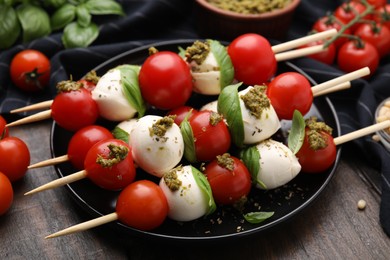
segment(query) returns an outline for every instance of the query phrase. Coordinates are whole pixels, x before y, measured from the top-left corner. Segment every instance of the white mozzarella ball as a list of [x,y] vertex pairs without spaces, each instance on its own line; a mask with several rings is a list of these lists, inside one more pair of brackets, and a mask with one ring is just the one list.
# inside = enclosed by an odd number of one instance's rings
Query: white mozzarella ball
[[211,111],[218,113],[218,101],[216,100],[211,102],[210,102],[206,104],[200,108],[200,111],[202,111],[206,110]]
[[92,92],[92,97],[96,102],[98,106],[100,115],[104,118],[108,120],[115,121],[122,121],[134,117],[137,111],[134,107],[132,107],[126,98],[123,90],[121,77],[121,73],[119,69],[112,69],[103,75],[99,80],[95,88]]
[[181,182],[180,186],[177,190],[173,191],[171,190],[163,177],[161,179],[159,184],[167,199],[169,208],[168,217],[174,220],[179,221],[189,221],[197,219],[207,214],[209,208],[208,203],[208,197],[201,189],[198,185],[193,175],[191,166],[183,166],[176,171],[177,179]]
[[153,115],[147,115],[137,120],[130,133],[130,145],[132,149],[133,158],[137,165],[145,171],[155,176],[160,177],[166,172],[172,169],[179,163],[183,156],[184,150],[184,141],[179,126],[174,123],[167,130],[164,136],[160,137],[153,134],[152,135],[150,130],[155,123],[163,117]]
[[[260,169],[257,178],[258,181],[264,183],[267,189],[273,189],[284,185],[296,177],[301,170],[301,166],[296,156],[292,152],[289,148],[282,143],[271,139],[268,139],[256,145],[256,147],[260,154]],[[263,189],[258,183],[256,187]]]

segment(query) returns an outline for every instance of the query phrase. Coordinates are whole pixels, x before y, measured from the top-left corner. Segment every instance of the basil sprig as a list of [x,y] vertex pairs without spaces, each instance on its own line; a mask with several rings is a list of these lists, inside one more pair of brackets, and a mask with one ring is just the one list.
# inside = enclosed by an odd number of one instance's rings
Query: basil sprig
[[140,69],[140,66],[134,65],[121,65],[115,68],[120,70],[121,76],[121,81],[124,93],[126,98],[130,105],[136,109],[138,113],[138,118],[144,116],[146,111],[146,105],[141,93],[139,86],[138,77]]
[[184,155],[185,159],[189,161],[191,163],[193,163],[197,161],[195,147],[194,137],[191,125],[188,121],[188,117],[189,117],[191,112],[189,112],[185,117],[181,123],[180,128],[183,138],[185,150],[184,148]]
[[192,166],[191,165],[192,173],[197,184],[208,198],[208,205],[209,209],[206,215],[212,214],[216,209],[216,204],[213,197],[211,187],[207,179],[204,174],[199,171],[199,170]]
[[249,223],[256,224],[260,223],[273,216],[274,214],[274,212],[249,212],[251,213],[244,214],[244,216],[245,220],[249,222]]
[[223,115],[227,122],[232,139],[232,142],[239,147],[243,147],[244,137],[244,127],[238,92],[238,88],[243,84],[238,82],[237,84],[231,85],[226,86],[221,92],[218,98],[218,104],[217,108],[219,113]]
[[301,113],[297,110],[295,110],[293,114],[292,125],[288,138],[288,146],[291,151],[295,154],[300,150],[304,141],[305,135],[305,128],[306,124],[304,119]]
[[16,9],[17,16],[22,28],[22,38],[23,42],[29,42],[35,39],[49,35],[51,33],[50,20],[49,16],[43,8],[29,4],[20,4]]
[[124,130],[121,128],[117,126],[112,130],[112,132],[113,136],[117,139],[121,140],[127,143],[129,143],[129,139],[130,137],[129,133]]
[[220,70],[220,84],[221,90],[225,87],[233,82],[234,76],[234,68],[230,57],[227,52],[226,47],[222,45],[219,41],[213,40],[208,40],[209,46],[210,44],[210,49],[216,60],[219,66]]
[[21,29],[17,16],[16,11],[11,7],[4,4],[0,4],[0,22],[1,20],[0,27],[0,49],[7,48],[13,45],[13,44],[17,39],[20,33]]
[[259,151],[255,145],[254,145],[241,150],[240,153],[240,157],[243,162],[248,169],[251,175],[252,181],[252,182],[255,186],[256,184],[263,188],[263,189],[267,189],[265,184],[259,180],[258,179],[258,174],[260,173],[261,169],[260,163],[261,155]]

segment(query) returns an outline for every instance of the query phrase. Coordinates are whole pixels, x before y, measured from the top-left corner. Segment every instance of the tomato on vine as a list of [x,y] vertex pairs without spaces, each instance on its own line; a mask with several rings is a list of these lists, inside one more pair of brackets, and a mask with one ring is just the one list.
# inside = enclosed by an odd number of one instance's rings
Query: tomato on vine
[[380,24],[370,23],[367,23],[360,25],[356,30],[354,34],[359,37],[363,40],[372,44],[378,51],[380,57],[382,57],[390,53],[390,29]]
[[[344,23],[340,21],[337,17],[331,14],[320,18],[315,22],[312,28],[314,31],[321,32],[332,29],[337,29],[335,30],[339,31],[343,28],[344,24]],[[336,49],[340,48],[341,45],[347,41],[348,41],[348,39],[342,36],[337,39],[334,42]],[[350,34],[351,32],[349,28],[344,30],[344,34]]]
[[24,177],[30,163],[30,152],[25,142],[17,137],[10,136],[0,139],[0,156],[1,160],[0,167],[0,172],[4,173],[9,179],[12,182],[16,181]]
[[19,88],[25,91],[32,92],[43,90],[49,83],[51,66],[50,61],[45,54],[36,50],[28,49],[20,52],[15,55],[12,60],[10,66],[10,74],[12,82]]
[[[313,54],[309,55],[308,57],[309,57],[316,60],[326,64],[331,65],[333,64],[336,56],[336,49],[334,44],[333,42],[329,44],[328,48],[323,51]],[[300,48],[304,48],[314,46],[325,44],[325,41],[323,40],[317,40],[319,41],[314,41],[304,45],[300,46]]]
[[385,6],[380,7],[376,9],[375,10],[373,17],[373,20],[379,23],[380,23],[386,27],[390,30],[390,4],[386,4]]
[[[334,16],[344,24],[347,24],[353,20],[358,14],[362,14],[366,9],[364,5],[359,2],[349,2],[349,1],[340,5],[334,12]],[[353,33],[359,25],[361,23],[356,23],[349,28]],[[369,19],[369,16],[365,17],[363,18],[365,19]]]
[[6,213],[10,208],[12,206],[14,194],[11,182],[8,178],[4,173],[0,172],[0,216]]

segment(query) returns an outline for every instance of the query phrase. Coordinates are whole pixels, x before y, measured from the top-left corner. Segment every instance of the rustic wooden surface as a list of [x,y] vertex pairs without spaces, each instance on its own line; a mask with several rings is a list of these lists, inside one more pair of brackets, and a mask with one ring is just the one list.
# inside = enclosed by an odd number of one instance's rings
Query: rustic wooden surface
[[[379,224],[379,172],[361,160],[357,160],[352,149],[343,149],[341,162],[334,177],[321,195],[310,206],[288,222],[259,235],[229,242],[204,245],[188,244],[182,245],[164,244],[152,241],[146,241],[118,235],[107,225],[83,232],[59,238],[46,240],[45,236],[61,229],[91,219],[73,201],[64,187],[29,196],[22,195],[27,191],[56,178],[56,174],[52,166],[28,171],[24,179],[14,184],[15,197],[13,206],[9,212],[0,218],[0,259],[175,259],[376,259],[390,259],[390,238],[385,235]],[[31,125],[12,128],[11,134],[22,138],[27,144],[32,155],[31,164],[51,157],[49,140],[51,121],[46,121]],[[357,203],[361,198],[367,201],[367,207],[364,211],[357,210]]]

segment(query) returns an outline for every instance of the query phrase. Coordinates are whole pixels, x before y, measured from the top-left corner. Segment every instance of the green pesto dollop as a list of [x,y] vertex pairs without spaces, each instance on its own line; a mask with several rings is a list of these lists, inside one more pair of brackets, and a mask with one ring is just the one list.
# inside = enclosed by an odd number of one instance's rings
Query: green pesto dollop
[[332,128],[327,125],[323,122],[318,122],[316,117],[313,116],[305,120],[306,126],[309,130],[306,133],[308,137],[309,144],[311,149],[316,150],[323,149],[328,146],[327,145],[327,138],[325,135],[321,134],[321,132],[325,132],[331,135],[333,130]]
[[160,119],[149,128],[150,137],[151,136],[155,135],[159,137],[164,137],[167,130],[173,125],[175,117],[174,115],[169,115],[171,116],[166,116]]
[[178,178],[177,171],[181,171],[182,170],[182,166],[179,166],[165,173],[163,177],[165,182],[167,186],[171,191],[175,191],[179,190],[182,184],[181,180],[179,179]]
[[92,70],[89,72],[88,72],[84,78],[87,81],[91,82],[96,85],[98,82],[100,78],[97,74],[96,71]]
[[99,154],[96,160],[96,163],[101,165],[104,168],[108,168],[113,166],[124,160],[127,157],[129,150],[126,146],[120,145],[116,145],[111,143],[106,146],[109,148],[109,154],[108,158],[105,158]]
[[245,14],[259,14],[268,12],[286,7],[287,5],[291,3],[291,0],[206,0],[211,4],[221,9],[238,13]]
[[57,92],[65,92],[76,91],[80,90],[83,86],[82,82],[74,81],[71,78],[70,80],[66,80],[58,82],[56,86]]
[[254,87],[249,90],[246,94],[240,96],[244,103],[246,108],[250,111],[251,114],[257,118],[261,117],[263,111],[270,108],[270,101],[265,92],[266,90],[266,86],[264,85],[255,85]]
[[198,65],[202,64],[208,55],[210,51],[210,46],[208,42],[204,42],[197,40],[191,46],[187,47],[185,53],[185,58],[186,56],[188,62],[195,61]]
[[217,164],[222,167],[228,169],[229,171],[233,171],[234,169],[234,161],[231,157],[229,153],[224,153],[223,155],[219,155],[216,157],[217,161]]
[[220,114],[213,111],[213,112],[210,113],[210,117],[209,121],[212,126],[216,126],[221,120],[223,120],[222,114],[221,116]]

